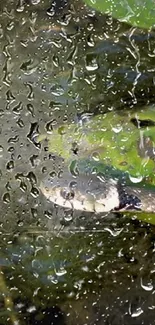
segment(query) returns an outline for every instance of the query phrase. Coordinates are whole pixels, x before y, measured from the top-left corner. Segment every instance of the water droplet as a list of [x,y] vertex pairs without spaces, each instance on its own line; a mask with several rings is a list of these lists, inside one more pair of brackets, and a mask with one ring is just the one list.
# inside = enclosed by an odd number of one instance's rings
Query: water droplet
[[8,171],[12,171],[14,168],[14,161],[10,160],[12,161],[10,161],[6,164],[6,168]]
[[30,158],[30,162],[32,166],[33,167],[37,167],[39,165],[40,161],[39,156],[37,155],[32,155]]
[[44,211],[44,213],[45,217],[49,219],[50,221],[52,218],[52,213],[49,211]]
[[37,198],[39,195],[39,191],[36,187],[32,187],[30,193],[34,198]]
[[32,208],[31,209],[31,213],[33,218],[37,218],[38,215],[37,210],[38,209]]
[[83,283],[84,285],[85,280],[83,279],[82,279],[78,281],[75,281],[74,286],[74,288],[78,289],[80,292],[82,288]]
[[29,181],[30,181],[31,185],[36,185],[37,183],[37,179],[35,174],[31,171],[32,172],[29,172],[27,176],[26,176]]
[[82,271],[87,272],[89,272],[89,269],[87,265],[83,265],[85,266],[82,266],[81,270],[82,268]]
[[60,277],[66,274],[67,273],[66,269],[62,266],[63,267],[59,267],[61,268],[57,270],[55,268],[55,274],[59,277]]
[[92,159],[96,161],[100,161],[100,156],[98,152],[93,152],[92,155]]
[[17,227],[22,227],[24,224],[22,220],[18,220],[17,225],[19,226]]
[[15,143],[19,141],[19,136],[17,134],[16,136],[9,138],[8,143]]
[[7,86],[9,87],[11,84],[11,67],[12,69],[11,64],[11,60],[9,57],[6,61],[6,63],[3,68],[4,75],[3,79],[3,83]]
[[48,280],[54,284],[57,284],[58,283],[58,279],[56,279],[56,277],[54,275],[50,274],[47,275],[47,280]]
[[73,218],[72,211],[70,214],[69,211],[65,211],[64,214],[64,219],[67,223],[73,220]]
[[3,152],[4,149],[2,145],[0,145],[0,152]]
[[62,86],[54,84],[51,88],[51,91],[52,95],[57,96],[62,96],[64,94],[64,90]]
[[107,227],[106,227],[103,229],[107,231],[114,237],[119,236],[119,235],[123,230],[123,228],[117,229],[111,229]]
[[5,192],[2,198],[4,203],[6,204],[10,203],[11,200],[10,195],[7,191],[6,194]]
[[8,22],[7,29],[9,31],[11,31],[14,27],[14,22],[12,20],[9,24]]
[[42,172],[43,174],[47,172],[47,168],[45,166],[42,168]]
[[4,33],[1,23],[0,25],[0,39],[3,38],[4,34]]
[[25,41],[24,39],[22,40],[21,38],[20,43],[21,45],[26,48],[28,45],[28,40],[26,39]]
[[148,283],[147,285],[144,285],[142,281],[142,277],[141,279],[141,287],[146,291],[152,291],[153,290],[153,286],[152,283]]
[[16,10],[18,12],[23,12],[24,8],[24,0],[19,0],[17,5]]
[[34,94],[32,86],[30,83],[25,83],[25,85],[29,90],[29,92],[27,96],[28,100],[30,100],[34,99]]
[[1,118],[4,114],[4,110],[2,109],[0,109],[0,116]]
[[18,181],[22,181],[23,177],[24,177],[23,173],[18,173],[15,175],[15,179]]
[[92,113],[84,113],[80,114],[77,114],[77,121],[80,126],[85,126],[85,124],[88,124],[90,122],[93,115]]
[[13,108],[13,112],[16,114],[21,114],[19,113],[23,110],[23,106],[22,102],[20,102],[15,106]]
[[51,178],[55,178],[57,175],[55,171],[51,171],[53,172],[49,172],[51,173],[49,174]]
[[12,94],[11,90],[8,90],[6,93],[6,100],[9,102],[13,102],[15,99],[14,95]]
[[54,55],[53,58],[53,63],[55,67],[59,67],[59,57]]
[[116,134],[121,132],[123,128],[122,125],[118,125],[114,127],[112,127],[112,132],[113,130]]
[[20,184],[20,189],[24,192],[26,192],[27,188],[27,186],[25,182],[23,181],[21,181]]
[[12,146],[8,148],[8,152],[11,153],[15,151],[13,150],[15,150],[13,146]]
[[[89,35],[87,38],[87,42],[88,46],[93,47],[94,47],[95,43],[92,35]],[[87,27],[87,29],[88,29],[88,28]]]
[[89,57],[89,60],[87,57],[86,62],[86,67],[87,71],[94,71],[98,69],[98,64],[96,58],[92,58],[91,61]]
[[140,306],[139,309],[138,307],[136,311],[131,313],[131,317],[139,317],[143,312],[142,308]]
[[31,0],[31,3],[34,5],[36,5],[40,3],[40,0]]
[[34,116],[34,108],[32,104],[30,103],[28,104],[27,105],[27,109],[30,113],[32,116],[33,118]]
[[9,182],[7,182],[5,187],[7,191],[10,191],[11,190],[11,186]]
[[29,75],[33,73],[37,70],[38,66],[38,62],[34,61],[36,60],[31,59],[23,63],[20,67],[21,70],[27,75]]
[[129,178],[132,183],[139,183],[143,180],[143,176],[140,175],[136,177],[134,177],[129,174]]
[[78,146],[77,142],[73,142],[71,145],[71,151],[76,155],[78,155],[79,150],[79,146]]
[[18,121],[16,122],[19,127],[22,128],[25,126],[23,120],[22,119],[18,119]]
[[62,126],[58,128],[58,134],[63,135],[66,133],[65,127],[63,126]]
[[51,8],[47,9],[47,14],[51,17],[53,17],[55,14],[55,7],[53,5]]
[[47,132],[47,133],[52,134],[53,128],[53,120],[52,120],[48,122],[47,123],[45,127]]
[[75,159],[74,162],[73,160],[69,166],[69,170],[72,175],[76,177],[77,176],[79,175],[78,167],[77,162]]
[[38,132],[39,126],[37,122],[33,122],[35,123],[31,123],[30,131],[28,135],[27,134],[27,138],[28,138],[30,142],[32,142],[35,146],[36,147],[40,149],[41,148],[41,144],[38,142],[36,140],[39,134],[39,130]]

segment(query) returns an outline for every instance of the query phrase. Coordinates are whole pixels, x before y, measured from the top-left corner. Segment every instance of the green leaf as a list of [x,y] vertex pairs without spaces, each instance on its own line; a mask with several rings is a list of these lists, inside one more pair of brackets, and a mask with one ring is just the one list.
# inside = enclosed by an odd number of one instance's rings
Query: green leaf
[[152,106],[144,107],[138,111],[109,112],[105,114],[91,117],[89,121],[86,122],[82,125],[73,123],[69,125],[64,124],[62,133],[62,126],[57,129],[53,130],[52,134],[41,135],[37,138],[40,143],[45,139],[48,141],[48,151],[61,156],[67,161],[82,158],[90,158],[102,162],[106,165],[110,165],[122,171],[127,172],[132,176],[140,178],[147,177],[151,177],[150,183],[155,183],[154,171],[155,169],[155,154],[154,150],[155,136],[155,107],[153,104]]
[[155,1],[153,0],[121,0],[85,0],[85,3],[97,10],[104,13],[112,15],[113,17],[118,19],[121,21],[126,22],[132,25],[143,28],[149,29],[149,28],[154,26],[155,24]]

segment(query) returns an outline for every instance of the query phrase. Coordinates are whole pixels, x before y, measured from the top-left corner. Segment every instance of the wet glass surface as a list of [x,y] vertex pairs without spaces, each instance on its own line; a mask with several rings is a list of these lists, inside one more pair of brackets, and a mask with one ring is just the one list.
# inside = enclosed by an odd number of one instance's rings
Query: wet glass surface
[[114,325],[129,324],[133,325],[154,324],[155,292],[154,226],[139,221],[135,218],[130,219],[124,216],[111,216],[108,220],[87,214],[86,215],[65,211],[47,201],[40,191],[40,183],[49,173],[53,176],[65,168],[63,159],[48,151],[47,141],[38,142],[38,134],[52,134],[52,130],[66,123],[71,124],[84,112],[96,114],[123,109],[133,109],[154,102],[154,54],[155,33],[136,29],[96,13],[79,1],[36,1],[7,1],[0,3],[0,97],[0,180],[1,208],[0,231],[0,324],[99,324]]

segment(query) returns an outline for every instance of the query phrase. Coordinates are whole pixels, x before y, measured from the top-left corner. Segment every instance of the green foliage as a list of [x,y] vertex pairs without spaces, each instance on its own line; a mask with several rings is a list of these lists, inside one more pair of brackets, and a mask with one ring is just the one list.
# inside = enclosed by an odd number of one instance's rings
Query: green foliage
[[107,13],[120,20],[128,23],[134,26],[140,27],[143,28],[147,28],[147,29],[154,26],[155,22],[155,4],[154,0],[121,0],[123,1],[117,0],[85,0],[85,3],[99,11],[107,14]]
[[46,134],[39,137],[39,142],[46,138],[48,141],[49,151],[53,153],[61,156],[67,161],[72,161],[73,159],[90,158],[102,162],[106,165],[110,165],[122,171],[127,172],[133,177],[152,177],[151,182],[154,183],[154,171],[155,165],[154,160],[155,156],[154,152],[155,134],[155,106],[148,106],[138,111],[132,112],[129,111],[109,112],[105,114],[92,117],[87,121],[82,123],[76,124],[74,123],[69,125],[65,124],[59,128],[54,130],[51,135]]

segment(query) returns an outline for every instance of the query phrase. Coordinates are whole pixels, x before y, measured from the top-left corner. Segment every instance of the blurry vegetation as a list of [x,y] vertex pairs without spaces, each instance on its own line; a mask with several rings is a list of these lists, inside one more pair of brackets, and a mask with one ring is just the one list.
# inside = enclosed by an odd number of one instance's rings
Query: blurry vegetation
[[[67,312],[67,301],[75,306],[77,313],[80,307],[80,301],[84,300],[87,295],[95,302],[99,294],[102,298],[106,307],[107,302],[105,298],[109,291],[113,291],[111,298],[115,296],[115,291],[119,292],[119,286],[122,282],[122,289],[130,286],[132,281],[139,282],[141,278],[145,284],[149,275],[149,281],[154,281],[154,273],[151,274],[151,270],[154,264],[153,250],[154,244],[154,230],[149,227],[144,227],[137,222],[131,223],[121,220],[116,225],[116,221],[108,227],[98,232],[91,232],[69,234],[65,234],[60,237],[52,236],[49,232],[45,236],[37,231],[32,234],[24,233],[14,238],[14,240],[3,247],[4,254],[0,255],[3,262],[3,273],[6,283],[2,284],[4,280],[0,279],[0,286],[2,295],[1,302],[3,306],[3,297],[11,299],[13,311],[11,311],[8,304],[8,310],[1,309],[0,314],[1,324],[5,324],[6,319],[13,319],[13,314],[23,324],[34,315],[38,317],[40,308],[48,309],[58,304],[60,309],[63,313]],[[72,318],[73,312],[71,307],[69,319]],[[39,316],[44,319],[46,313]],[[82,318],[80,324],[83,324],[85,318]],[[10,324],[14,324],[11,320]]]
[[104,0],[106,1],[98,0],[85,0],[86,3],[102,13],[107,13],[120,20],[120,21],[124,21],[129,23],[132,25],[137,26],[143,28],[149,28],[154,27],[155,23],[155,17],[154,19],[155,9],[155,5],[153,0],[146,0],[145,2],[142,0],[121,0],[123,1],[115,0]]

